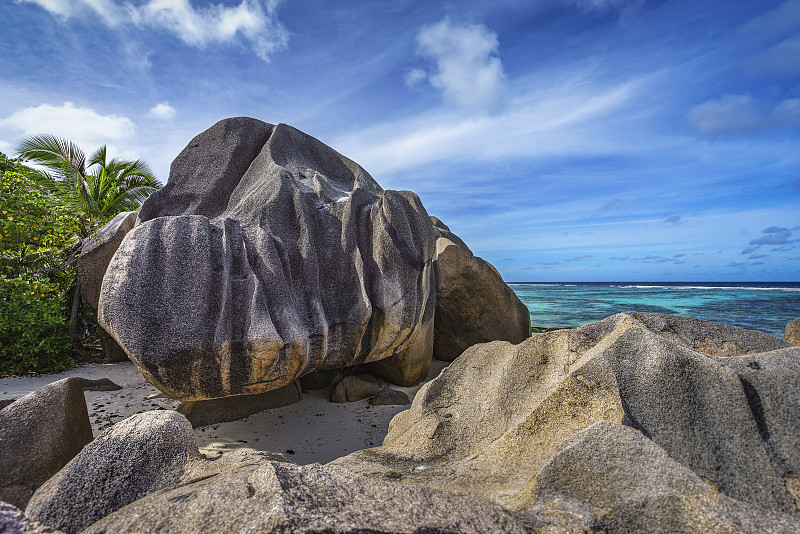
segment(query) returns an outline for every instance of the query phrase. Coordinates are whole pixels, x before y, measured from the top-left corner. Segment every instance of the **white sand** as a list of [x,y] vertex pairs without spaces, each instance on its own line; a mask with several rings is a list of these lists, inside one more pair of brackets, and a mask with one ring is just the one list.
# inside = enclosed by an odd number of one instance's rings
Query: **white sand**
[[[366,400],[343,404],[331,403],[329,399],[331,391],[330,387],[321,390],[304,392],[301,401],[292,405],[269,410],[237,421],[206,426],[194,429],[201,452],[212,458],[233,450],[253,450],[281,452],[289,459],[300,464],[328,462],[357,450],[380,445],[387,431],[390,419],[409,406],[370,406]],[[170,399],[145,399],[160,392],[145,380],[132,362],[108,364],[91,364],[79,366],[58,374],[33,377],[12,377],[0,379],[0,399],[19,398],[47,384],[66,377],[107,378],[124,388],[118,391],[102,392],[84,392],[95,438],[111,425],[136,413],[158,409],[175,409],[180,402]],[[448,363],[434,360],[426,382],[436,377]],[[421,385],[412,388],[392,387],[406,393],[412,400]]]

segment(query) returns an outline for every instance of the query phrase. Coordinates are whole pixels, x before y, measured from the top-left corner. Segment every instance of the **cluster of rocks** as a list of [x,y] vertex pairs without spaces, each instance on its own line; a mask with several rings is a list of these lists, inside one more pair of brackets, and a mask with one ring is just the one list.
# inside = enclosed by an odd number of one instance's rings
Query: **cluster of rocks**
[[[529,313],[492,266],[478,257],[438,219],[430,218],[414,193],[383,190],[360,166],[296,129],[245,118],[224,120],[194,139],[173,163],[167,187],[149,198],[138,214],[123,214],[84,250],[79,271],[87,305],[97,311],[111,360],[127,354],[150,382],[168,395],[184,401],[179,410],[146,411],[115,424],[93,441],[80,380],[64,378],[0,409],[1,532],[550,532],[798,532],[800,523],[800,349],[773,336],[685,317],[630,312],[581,327],[530,335]],[[210,460],[198,452],[192,427],[296,401],[303,390],[332,385],[335,403],[370,398],[373,404],[408,402],[388,384],[411,385],[425,378],[433,356],[453,363],[418,391],[410,408],[393,418],[383,444],[324,464],[296,465],[277,453],[235,452]],[[787,327],[786,341],[794,340],[794,328]]]
[[426,377],[433,356],[449,362],[474,343],[500,339],[518,343],[530,335],[529,312],[490,264],[472,254],[468,247],[437,219],[429,217],[416,194],[382,189],[364,169],[319,141],[291,127],[241,117],[224,120],[194,138],[173,162],[167,186],[150,197],[137,214],[123,213],[86,244],[78,263],[85,302],[97,314],[109,360],[128,354],[148,380],[171,397],[193,401],[276,390],[309,373],[358,365],[373,375],[403,386],[415,385]]
[[[197,451],[191,423],[179,412],[164,410],[141,413],[117,424],[83,447],[88,436],[63,429],[88,427],[79,382],[67,378],[24,397],[0,411],[2,453],[29,443],[44,444],[37,452],[0,459],[5,474],[15,465],[23,472],[47,463],[46,450],[57,464],[75,456],[42,482],[30,500],[18,498],[20,481],[0,487],[0,498],[26,510],[0,505],[0,531],[19,532],[240,532],[797,532],[800,522],[800,349],[769,335],[684,317],[632,312],[615,315],[592,325],[542,334],[518,344],[493,342],[472,346],[436,378],[422,387],[408,410],[395,416],[382,446],[359,451],[326,464],[296,465],[277,453],[235,452],[211,461]],[[14,444],[7,439],[11,427],[18,435]]]

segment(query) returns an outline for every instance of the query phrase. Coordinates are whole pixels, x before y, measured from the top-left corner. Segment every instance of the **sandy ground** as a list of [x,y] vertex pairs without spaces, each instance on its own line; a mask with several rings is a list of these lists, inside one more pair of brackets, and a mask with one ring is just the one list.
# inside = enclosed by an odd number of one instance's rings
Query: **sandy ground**
[[[381,444],[392,417],[410,406],[370,406],[366,400],[343,404],[330,403],[331,387],[322,390],[304,392],[301,401],[292,405],[265,411],[236,421],[195,428],[198,446],[203,454],[212,458],[233,450],[254,450],[280,452],[298,464],[325,463],[355,451]],[[171,399],[151,398],[160,392],[144,379],[132,362],[108,364],[92,364],[79,366],[58,374],[33,377],[11,377],[0,379],[0,399],[19,398],[47,384],[66,377],[107,378],[121,386],[122,390],[106,392],[84,392],[95,438],[111,425],[136,413],[160,409],[175,409],[180,402]],[[436,377],[448,363],[434,360],[426,382]],[[422,385],[410,388],[392,387],[406,393],[411,400]]]

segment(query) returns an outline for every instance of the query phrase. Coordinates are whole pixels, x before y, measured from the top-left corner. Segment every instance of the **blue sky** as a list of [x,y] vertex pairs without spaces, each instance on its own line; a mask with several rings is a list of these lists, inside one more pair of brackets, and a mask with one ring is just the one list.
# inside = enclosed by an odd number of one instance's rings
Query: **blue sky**
[[146,160],[165,182],[170,162],[193,136],[222,118],[242,115],[291,124],[329,144],[365,167],[384,188],[414,190],[432,215],[440,217],[480,255],[494,264],[508,281],[715,281],[800,279],[800,0],[629,0],[360,1],[276,0],[1,0],[0,11],[0,151],[11,154],[22,135],[49,132],[73,139],[89,151],[106,142],[115,154]]

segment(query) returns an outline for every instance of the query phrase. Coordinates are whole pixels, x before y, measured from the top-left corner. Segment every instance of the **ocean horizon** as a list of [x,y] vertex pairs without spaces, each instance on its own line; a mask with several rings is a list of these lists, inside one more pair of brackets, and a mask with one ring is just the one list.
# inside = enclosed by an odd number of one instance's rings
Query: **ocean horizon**
[[757,282],[747,281],[725,282],[652,282],[630,281],[598,282],[511,282],[507,283],[531,312],[531,325],[543,328],[565,327],[572,328],[601,320],[613,314],[628,311],[652,312],[699,318],[737,327],[760,331],[782,338],[786,324],[800,316],[800,282]]

